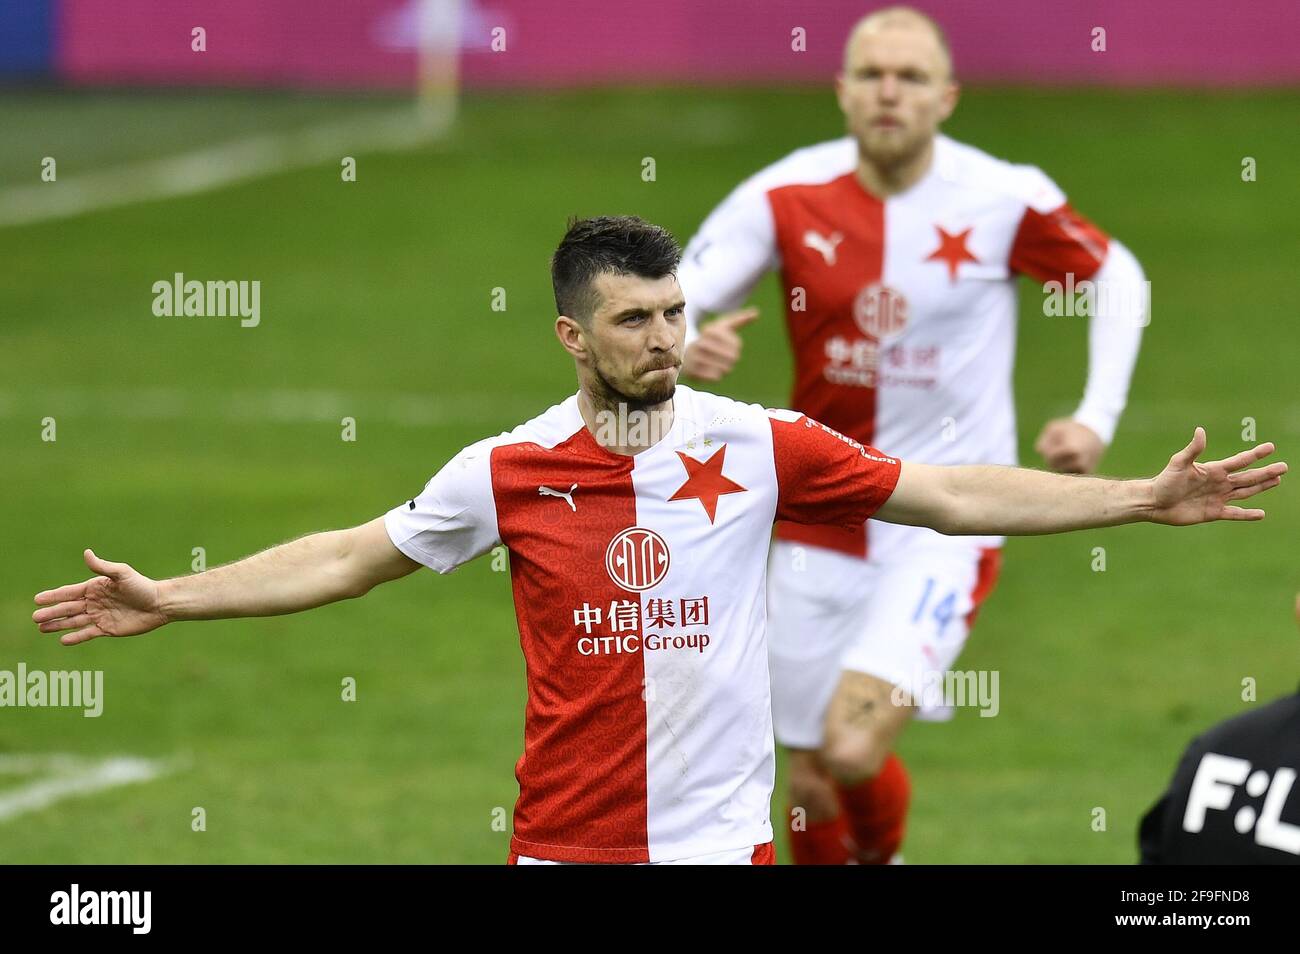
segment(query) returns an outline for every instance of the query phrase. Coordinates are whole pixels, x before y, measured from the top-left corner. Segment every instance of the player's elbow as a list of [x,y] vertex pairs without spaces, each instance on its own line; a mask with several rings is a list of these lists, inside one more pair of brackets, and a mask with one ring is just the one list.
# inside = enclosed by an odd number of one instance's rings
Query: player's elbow
[[945,490],[936,500],[931,509],[933,519],[930,525],[934,530],[946,535],[959,535],[973,533],[968,515],[963,511],[962,500],[958,494]]
[[344,536],[339,559],[337,563],[338,583],[344,599],[353,599],[365,596],[377,585],[405,576],[419,568],[420,564],[405,555],[390,540],[382,517],[378,517],[368,523],[343,531]]
[[1098,291],[1095,302],[1096,314],[1101,317],[1114,319],[1124,317],[1144,326],[1150,318],[1147,314],[1150,305],[1146,277],[1141,264],[1132,252],[1118,240],[1112,240],[1103,263],[1092,279]]
[[329,581],[328,586],[335,597],[335,601],[347,600],[359,598],[367,594],[377,582],[367,574],[356,552],[352,549],[349,541],[344,543],[336,559],[332,561],[328,569]]
[[933,516],[932,528],[941,533],[954,536],[977,534],[984,531],[980,524],[983,516],[977,497],[973,490],[974,472],[969,468],[961,466],[940,466],[932,469],[930,512]]
[[1106,257],[1101,268],[1110,268],[1124,273],[1125,277],[1133,277],[1140,281],[1146,277],[1140,262],[1131,250],[1119,240],[1112,237],[1108,245]]
[[341,595],[340,600],[349,600],[361,598],[370,592],[377,583],[354,576],[345,578],[341,584]]
[[968,513],[964,510],[960,501],[955,499],[947,508],[943,517],[934,527],[940,533],[950,536],[959,536],[977,534],[985,532],[978,523],[977,515]]
[[957,486],[956,473],[960,468],[947,466],[927,465],[904,461],[897,484],[892,495],[876,514],[877,518],[889,522],[907,525],[928,527],[944,534],[967,532],[957,529],[964,518],[962,510],[964,503]]

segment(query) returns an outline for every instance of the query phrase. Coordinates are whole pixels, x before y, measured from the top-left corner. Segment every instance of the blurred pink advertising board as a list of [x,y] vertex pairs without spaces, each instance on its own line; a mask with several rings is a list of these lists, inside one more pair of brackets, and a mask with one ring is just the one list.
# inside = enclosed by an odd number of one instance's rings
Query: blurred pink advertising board
[[[625,83],[648,84],[825,82],[835,72],[848,26],[859,16],[882,5],[839,0],[657,0],[463,0],[458,18],[462,76],[467,87],[546,87]],[[391,88],[414,85],[422,4],[446,0],[59,0],[55,23],[56,73],[72,83]],[[1141,85],[1285,85],[1300,82],[1300,0],[1257,0],[1229,5],[1218,0],[1063,0],[996,0],[984,4],[953,0],[915,4],[947,27],[961,80],[979,82]],[[191,49],[194,28],[204,29],[205,51]]]

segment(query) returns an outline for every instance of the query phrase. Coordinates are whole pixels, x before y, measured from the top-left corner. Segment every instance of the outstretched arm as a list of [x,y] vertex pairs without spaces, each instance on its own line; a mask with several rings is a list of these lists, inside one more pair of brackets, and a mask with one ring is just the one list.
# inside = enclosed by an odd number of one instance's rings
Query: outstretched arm
[[1192,443],[1171,457],[1169,464],[1154,479],[1118,480],[1062,475],[1018,468],[989,466],[935,466],[904,462],[894,492],[875,514],[877,519],[896,523],[928,526],[947,534],[985,534],[1034,535],[1144,521],[1174,525],[1187,525],[1220,520],[1259,520],[1265,516],[1262,510],[1230,506],[1230,502],[1245,499],[1278,485],[1288,466],[1281,461],[1261,468],[1244,469],[1274,452],[1274,444],[1265,443],[1218,462],[1195,462],[1207,444],[1204,429],[1197,427]]
[[103,560],[88,548],[83,555],[96,577],[36,594],[35,601],[43,607],[32,615],[42,632],[73,630],[59,639],[65,645],[74,645],[101,636],[140,635],[173,621],[283,615],[366,594],[374,585],[404,576],[420,566],[393,546],[381,517],[354,528],[312,534],[269,549],[236,562],[192,575],[156,582],[127,565]]

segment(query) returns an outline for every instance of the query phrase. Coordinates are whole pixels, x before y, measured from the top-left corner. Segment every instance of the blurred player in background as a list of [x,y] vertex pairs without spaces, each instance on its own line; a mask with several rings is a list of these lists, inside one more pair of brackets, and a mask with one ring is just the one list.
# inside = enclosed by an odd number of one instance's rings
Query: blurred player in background
[[[1089,332],[1089,368],[1084,398],[1072,417],[1047,421],[1035,446],[1050,468],[1068,473],[1093,473],[1125,405],[1147,307],[1143,270],[1130,252],[1072,209],[1055,183],[1036,167],[1010,164],[937,133],[959,100],[947,40],[933,20],[908,7],[889,7],[860,20],[849,36],[836,92],[850,135],[797,151],[744,181],[708,218],[687,247],[680,273],[691,328],[683,371],[703,380],[720,380],[740,356],[739,328],[758,316],[753,309],[724,315],[699,329],[700,314],[737,308],[766,271],[779,270],[785,289],[788,331],[796,361],[792,406],[860,441],[924,463],[1016,464],[1017,442],[1012,389],[1018,274],[1070,288],[1088,278],[1097,286]],[[790,805],[806,810],[805,826],[791,826],[796,863],[882,863],[894,858],[901,843],[909,798],[908,776],[892,748],[910,717],[945,718],[951,711],[913,694],[918,681],[952,666],[999,571],[1001,536],[954,538],[923,528],[870,523],[851,530],[778,523],[768,579],[776,739],[790,749]]]

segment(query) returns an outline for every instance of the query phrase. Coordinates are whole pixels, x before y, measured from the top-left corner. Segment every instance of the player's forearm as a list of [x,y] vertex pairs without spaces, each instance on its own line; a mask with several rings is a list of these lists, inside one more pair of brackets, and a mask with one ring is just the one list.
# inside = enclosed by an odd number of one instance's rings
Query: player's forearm
[[159,581],[162,610],[170,621],[281,615],[301,611],[358,595],[357,587],[350,577],[346,555],[346,531],[336,530],[312,534],[266,550],[233,563],[188,576]]
[[1117,525],[1147,520],[1153,508],[1153,492],[1150,480],[1120,480],[1059,474],[1021,468],[973,465],[944,468],[948,503],[942,532],[957,535],[1032,535]]

